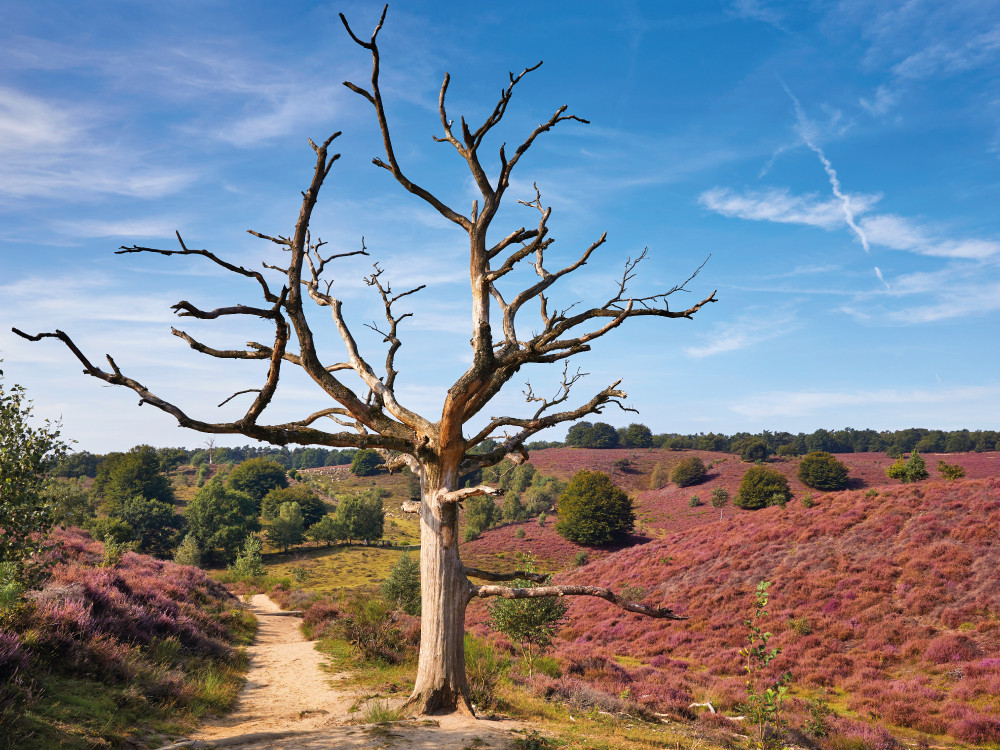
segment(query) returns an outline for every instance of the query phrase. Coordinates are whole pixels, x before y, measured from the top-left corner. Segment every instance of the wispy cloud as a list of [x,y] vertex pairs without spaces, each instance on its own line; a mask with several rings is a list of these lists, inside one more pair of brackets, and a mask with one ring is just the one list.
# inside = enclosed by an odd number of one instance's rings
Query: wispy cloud
[[728,9],[729,12],[737,17],[745,20],[762,22],[785,32],[783,14],[761,0],[733,0]]
[[950,258],[983,259],[1000,253],[1000,242],[980,239],[953,239],[936,236],[930,228],[921,226],[909,219],[891,214],[882,214],[864,218],[862,225],[872,242],[898,250],[903,250],[931,256]]
[[685,347],[684,352],[689,356],[696,359],[749,348],[759,343],[785,335],[799,327],[792,315],[776,316],[770,315],[766,317],[744,317],[734,322],[716,324],[706,336],[706,343],[699,346]]
[[95,108],[39,98],[11,88],[0,88],[0,195],[16,198],[35,197],[74,196],[81,200],[91,200],[96,195],[125,195],[146,198],[157,198],[176,192],[194,180],[194,171],[172,166],[150,166],[148,158],[141,158],[137,152],[121,145],[102,142],[97,133],[107,117]]
[[[806,225],[833,231],[844,225],[842,202],[839,198],[823,199],[816,194],[794,195],[786,188],[767,188],[747,191],[739,193],[728,188],[715,187],[702,193],[697,200],[701,205],[724,216],[757,221]],[[880,195],[851,195],[853,210],[859,214],[868,211],[881,199]]]

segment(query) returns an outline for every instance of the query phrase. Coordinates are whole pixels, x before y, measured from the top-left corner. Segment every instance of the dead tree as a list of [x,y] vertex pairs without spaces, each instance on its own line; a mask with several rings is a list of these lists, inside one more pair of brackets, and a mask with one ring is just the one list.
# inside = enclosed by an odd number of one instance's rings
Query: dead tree
[[[203,309],[185,300],[172,306],[178,316],[204,320],[247,315],[273,323],[273,341],[233,349],[214,349],[177,328],[171,331],[199,353],[226,360],[267,360],[267,374],[252,400],[243,417],[229,423],[198,420],[122,372],[109,355],[107,371],[96,366],[61,330],[30,335],[14,331],[34,341],[50,336],[62,340],[93,378],[134,390],[145,403],[172,415],[181,426],[211,434],[238,434],[271,443],[378,449],[393,467],[409,466],[420,478],[421,500],[408,509],[420,513],[422,609],[421,642],[416,686],[407,706],[415,715],[456,710],[472,713],[465,673],[463,639],[466,606],[475,597],[596,596],[626,610],[653,617],[679,619],[671,610],[629,601],[602,587],[550,585],[533,589],[471,583],[469,577],[501,582],[514,578],[466,568],[459,555],[458,516],[463,499],[496,491],[488,486],[462,488],[460,477],[513,455],[518,461],[528,458],[523,444],[539,431],[597,413],[610,404],[621,406],[626,394],[614,382],[578,406],[566,405],[578,380],[565,363],[571,356],[590,350],[591,343],[635,317],[692,318],[716,293],[684,309],[670,310],[669,299],[697,275],[672,288],[645,296],[631,296],[628,288],[645,253],[628,261],[606,300],[589,307],[554,308],[549,301],[549,288],[588,262],[607,239],[604,234],[583,251],[575,262],[553,271],[545,265],[550,213],[538,192],[522,204],[537,211],[537,226],[515,228],[491,245],[486,236],[508,189],[513,170],[538,137],[564,122],[588,122],[560,107],[510,153],[501,145],[498,171],[490,178],[478,152],[484,139],[500,122],[519,82],[542,63],[511,75],[492,112],[475,130],[462,118],[457,129],[445,106],[450,77],[446,74],[438,96],[442,134],[434,140],[450,145],[466,163],[481,196],[466,216],[409,178],[396,157],[380,89],[378,36],[386,16],[385,9],[369,40],[360,39],[340,15],[351,40],[372,54],[371,87],[344,83],[372,105],[385,152],[374,164],[468,235],[472,317],[472,363],[448,389],[441,413],[435,420],[414,412],[397,398],[395,359],[401,344],[398,327],[411,313],[398,313],[396,304],[423,287],[394,293],[378,265],[367,281],[384,303],[385,323],[376,327],[387,345],[382,370],[363,356],[342,312],[342,303],[323,274],[339,258],[368,253],[365,248],[325,255],[323,242],[312,238],[309,223],[321,189],[339,155],[328,152],[338,132],[318,145],[310,140],[317,161],[291,235],[251,234],[278,245],[288,263],[251,271],[206,250],[190,249],[178,235],[179,249],[165,250],[136,246],[121,248],[118,252],[200,256],[259,285],[264,303]],[[491,417],[479,431],[467,436],[465,429],[524,365],[564,363],[561,385],[555,397],[542,398],[527,389],[527,415]],[[269,424],[262,418],[273,397],[284,367],[300,367],[334,404],[292,422]],[[307,300],[328,310],[345,349],[335,360],[317,347],[304,311]],[[513,293],[503,293],[499,283],[523,262],[533,269],[538,281]],[[539,306],[540,318],[531,316],[535,332],[528,335],[519,315],[528,303]],[[341,373],[355,374],[365,385],[356,392],[342,382]],[[499,441],[489,452],[472,452],[489,437]]]

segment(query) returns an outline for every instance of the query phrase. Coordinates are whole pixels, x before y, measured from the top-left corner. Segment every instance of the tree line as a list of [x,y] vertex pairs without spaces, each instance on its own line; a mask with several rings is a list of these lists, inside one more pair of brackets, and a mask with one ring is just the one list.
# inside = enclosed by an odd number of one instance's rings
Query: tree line
[[758,433],[741,432],[730,435],[711,432],[707,434],[654,433],[644,424],[636,423],[617,428],[607,423],[582,421],[573,425],[567,433],[565,444],[570,447],[605,449],[614,448],[664,448],[672,450],[702,450],[722,452],[741,452],[742,446],[750,441],[759,441],[765,444],[770,454],[787,455],[802,455],[818,451],[838,453],[884,452],[896,458],[914,450],[924,453],[986,452],[1000,450],[1000,432],[992,430],[971,431],[967,429],[948,431],[919,428],[881,431],[849,428],[834,430],[818,429],[810,434],[766,431]]

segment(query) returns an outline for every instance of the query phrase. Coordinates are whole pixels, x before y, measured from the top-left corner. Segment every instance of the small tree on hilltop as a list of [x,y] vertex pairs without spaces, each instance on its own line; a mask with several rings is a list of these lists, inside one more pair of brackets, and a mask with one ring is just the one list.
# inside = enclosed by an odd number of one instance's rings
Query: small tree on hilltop
[[626,493],[614,485],[608,474],[596,471],[580,471],[572,479],[558,501],[556,531],[565,538],[578,543],[600,545],[619,540],[633,530],[635,519],[632,501]]
[[772,505],[781,505],[791,499],[791,491],[786,477],[780,471],[764,466],[752,466],[746,471],[739,487],[738,493],[733,503],[738,507],[749,510],[755,510]]
[[798,479],[808,487],[823,491],[837,491],[847,487],[848,467],[828,452],[817,451],[808,454],[800,460],[798,472]]
[[235,467],[229,475],[227,486],[231,489],[245,494],[251,497],[259,507],[264,497],[275,488],[288,488],[288,481],[285,469],[275,461],[264,458],[252,458]]
[[92,490],[96,499],[102,502],[105,510],[111,515],[116,515],[124,503],[138,497],[159,501],[172,506],[175,500],[172,486],[169,480],[161,471],[160,459],[155,449],[147,445],[132,447],[127,453],[111,453],[99,466]]
[[694,485],[704,481],[707,475],[707,470],[702,460],[697,455],[683,460],[675,466],[671,472],[670,477],[671,481],[679,487],[685,487]]
[[[249,401],[242,415],[230,422],[199,419],[126,374],[109,355],[107,371],[94,364],[66,332],[16,333],[32,341],[53,338],[61,341],[94,379],[133,390],[144,404],[173,416],[180,426],[213,435],[238,434],[269,443],[378,450],[390,469],[406,465],[421,478],[421,502],[403,506],[420,518],[422,599],[421,644],[414,688],[405,711],[418,715],[445,711],[471,712],[464,657],[464,615],[471,598],[594,595],[626,610],[660,618],[678,619],[670,609],[630,602],[605,587],[554,585],[528,589],[472,583],[469,576],[496,582],[512,580],[507,574],[470,570],[461,560],[458,535],[459,507],[472,495],[494,493],[490,486],[465,487],[463,477],[512,456],[525,461],[531,438],[544,430],[568,424],[623,402],[627,395],[615,380],[582,400],[573,391],[584,374],[570,369],[568,359],[591,350],[596,341],[638,318],[691,319],[716,298],[714,292],[689,305],[671,305],[698,273],[675,285],[645,293],[631,290],[646,252],[627,259],[596,301],[562,302],[568,276],[596,260],[607,235],[598,237],[565,266],[552,266],[550,212],[538,191],[521,196],[521,208],[514,208],[508,191],[532,182],[514,175],[537,140],[556,127],[586,121],[561,107],[513,142],[499,128],[518,85],[540,65],[512,74],[480,124],[450,115],[445,101],[451,78],[445,75],[438,100],[439,143],[453,150],[468,174],[440,195],[458,195],[471,185],[478,196],[468,210],[456,208],[421,184],[420,178],[401,162],[392,137],[380,79],[383,68],[378,37],[385,21],[385,9],[370,37],[361,39],[341,16],[350,38],[371,57],[371,77],[363,86],[349,81],[345,85],[373,107],[375,134],[384,151],[373,164],[465,236],[469,253],[458,265],[467,270],[470,331],[460,339],[468,347],[465,368],[441,387],[440,410],[429,414],[415,412],[406,390],[397,388],[397,354],[402,344],[402,324],[415,312],[401,311],[423,287],[393,290],[385,269],[377,265],[366,280],[385,313],[384,321],[375,325],[382,348],[358,338],[343,304],[342,285],[330,272],[346,258],[369,255],[363,243],[358,250],[328,250],[312,223],[321,190],[340,154],[330,153],[338,132],[318,143],[309,141],[316,158],[293,225],[283,231],[251,233],[276,246],[275,260],[250,270],[207,250],[191,248],[178,236],[178,250],[130,246],[119,252],[198,257],[255,284],[262,300],[255,305],[224,301],[208,310],[184,299],[173,306],[178,315],[205,320],[248,320],[270,324],[266,338],[231,348],[214,348],[181,329],[173,332],[198,353],[233,363],[252,362],[262,374],[260,385],[229,396]],[[563,366],[556,392],[547,399],[528,386],[523,412],[485,417],[505,388],[534,364]],[[289,368],[298,368],[313,385],[321,403],[296,419],[271,418],[273,400]],[[435,366],[458,362],[443,350],[426,352]],[[517,143],[499,146],[497,158],[485,159],[481,148],[489,141]],[[332,335],[307,310],[312,302],[322,308]],[[434,164],[428,172],[436,182],[447,171]],[[497,441],[492,449],[475,452],[489,438]],[[530,224],[511,219],[528,211]]]

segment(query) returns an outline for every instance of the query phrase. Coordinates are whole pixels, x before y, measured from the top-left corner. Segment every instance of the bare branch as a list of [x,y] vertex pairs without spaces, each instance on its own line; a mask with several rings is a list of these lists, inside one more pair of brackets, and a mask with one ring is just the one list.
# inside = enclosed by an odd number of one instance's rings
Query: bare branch
[[438,498],[439,502],[443,504],[452,503],[460,503],[471,497],[480,496],[495,496],[503,493],[499,488],[492,487],[485,485],[480,485],[475,487],[470,487],[444,493],[439,493]]
[[216,408],[220,408],[233,399],[240,395],[248,393],[259,393],[262,389],[246,389],[237,392],[227,398],[223,401],[218,404]]
[[527,571],[515,571],[511,573],[497,573],[474,568],[464,567],[464,571],[467,576],[489,581],[499,582],[503,581],[524,580],[528,580],[539,583],[545,583],[549,580],[550,576],[545,574]]
[[382,135],[384,147],[388,163],[378,158],[372,159],[375,165],[388,170],[405,190],[419,197],[437,210],[444,217],[469,231],[472,225],[469,220],[449,207],[427,190],[409,180],[403,172],[396,158],[383,105],[379,83],[380,57],[376,39],[384,21],[388,5],[385,6],[378,24],[368,43],[360,40],[351,29],[344,15],[339,13],[342,22],[353,40],[358,44],[371,52],[372,62],[371,91],[367,91],[350,82],[343,82],[346,87],[364,97],[374,106]]
[[485,598],[497,596],[510,599],[539,598],[558,596],[589,596],[603,599],[619,607],[624,610],[656,618],[676,620],[684,620],[688,618],[675,614],[671,609],[655,607],[630,601],[621,597],[609,589],[595,586],[567,585],[543,586],[528,588],[515,588],[485,585],[472,585],[472,596]]
[[278,297],[271,292],[262,274],[256,271],[251,271],[239,266],[228,263],[209,251],[187,248],[179,232],[174,232],[182,250],[162,250],[137,246],[128,247],[123,246],[114,254],[127,254],[143,252],[158,254],[167,256],[176,255],[196,255],[205,257],[227,270],[249,278],[255,279],[261,287],[266,301],[271,302],[277,302]]

